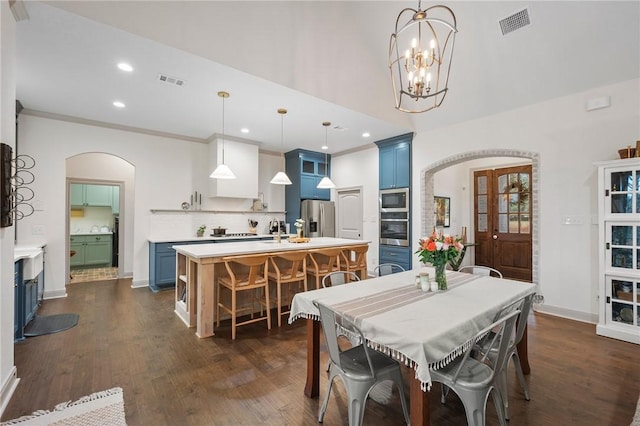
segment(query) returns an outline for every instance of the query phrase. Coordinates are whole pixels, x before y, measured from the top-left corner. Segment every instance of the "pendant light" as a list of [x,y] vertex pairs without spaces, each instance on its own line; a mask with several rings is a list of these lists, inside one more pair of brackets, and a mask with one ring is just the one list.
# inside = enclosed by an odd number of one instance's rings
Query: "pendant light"
[[217,92],[218,96],[222,98],[222,161],[216,168],[210,176],[210,178],[219,179],[235,179],[236,177],[229,167],[225,163],[225,152],[224,139],[225,133],[224,129],[225,115],[225,99],[230,96],[228,92],[221,91]]
[[271,184],[282,185],[291,185],[292,183],[291,181],[284,171],[285,167],[285,163],[283,149],[284,149],[283,138],[283,122],[284,116],[287,112],[287,109],[281,108],[276,111],[281,115],[281,154],[282,170],[277,173],[270,182]]
[[316,188],[323,189],[331,189],[336,187],[335,185],[328,176],[327,172],[328,166],[328,157],[327,153],[328,147],[327,141],[328,127],[332,124],[329,122],[323,122],[322,124],[325,128],[325,175],[318,184]]

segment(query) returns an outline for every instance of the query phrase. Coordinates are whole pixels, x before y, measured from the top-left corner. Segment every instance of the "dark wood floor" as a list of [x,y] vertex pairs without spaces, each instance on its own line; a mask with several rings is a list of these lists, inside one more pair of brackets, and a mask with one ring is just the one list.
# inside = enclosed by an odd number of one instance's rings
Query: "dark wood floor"
[[[41,409],[51,409],[58,403],[116,386],[123,387],[127,421],[131,425],[315,425],[319,401],[303,396],[306,356],[306,329],[303,321],[267,332],[264,323],[240,328],[237,341],[231,342],[229,328],[224,323],[214,338],[198,339],[173,313],[173,293],[169,291],[154,294],[147,289],[130,289],[130,279],[69,285],[67,298],[45,301],[38,314],[78,313],[80,318],[78,326],[63,332],[31,338],[15,345],[16,364],[21,381],[1,420],[7,420]],[[596,336],[594,326],[536,313],[529,321],[529,345],[532,374],[528,379],[532,400],[525,402],[513,374],[509,378],[512,425],[630,425],[640,391],[640,348],[636,345]],[[396,389],[386,403],[384,388],[367,402],[364,423],[368,425],[399,425],[403,422]],[[466,423],[462,406],[455,396],[450,396],[447,405],[441,405],[436,398],[439,392],[436,384],[432,393],[432,425],[462,425]],[[343,425],[348,423],[344,389],[338,380],[325,417],[324,425]],[[488,403],[488,425],[498,425],[493,403]],[[321,395],[326,391],[327,379],[323,374]],[[320,365],[325,365],[326,357],[324,353]],[[406,384],[411,372],[406,370]]]

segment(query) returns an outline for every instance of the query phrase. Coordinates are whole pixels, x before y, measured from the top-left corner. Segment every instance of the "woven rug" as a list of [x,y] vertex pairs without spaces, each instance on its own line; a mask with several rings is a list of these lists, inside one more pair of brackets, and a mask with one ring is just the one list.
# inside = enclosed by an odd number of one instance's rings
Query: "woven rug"
[[107,425],[114,426],[126,425],[122,388],[117,387],[111,389],[95,393],[81,398],[74,402],[67,402],[59,404],[52,410],[40,410],[26,416],[0,423],[0,425],[41,426],[47,425],[66,426],[103,426]]
[[640,396],[639,398],[635,414],[630,426],[640,426]]
[[34,319],[25,327],[24,334],[27,337],[31,337],[63,331],[73,327],[78,324],[79,315],[74,313],[69,313],[67,314],[58,314],[46,316],[40,316],[36,315]]

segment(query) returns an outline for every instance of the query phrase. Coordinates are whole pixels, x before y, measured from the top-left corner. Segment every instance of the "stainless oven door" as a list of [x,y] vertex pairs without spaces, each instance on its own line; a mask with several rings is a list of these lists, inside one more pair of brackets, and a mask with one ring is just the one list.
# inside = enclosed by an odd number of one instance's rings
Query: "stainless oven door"
[[409,221],[406,219],[381,219],[380,224],[380,244],[399,246],[409,246],[409,241],[408,233],[409,231]]

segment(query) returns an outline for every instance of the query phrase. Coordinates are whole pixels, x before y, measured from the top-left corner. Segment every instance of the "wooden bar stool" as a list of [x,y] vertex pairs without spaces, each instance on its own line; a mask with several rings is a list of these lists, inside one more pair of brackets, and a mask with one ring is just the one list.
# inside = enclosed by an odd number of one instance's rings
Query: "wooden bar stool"
[[[218,328],[220,324],[220,308],[231,315],[232,329],[232,339],[235,340],[237,327],[266,319],[269,331],[271,327],[271,321],[268,282],[268,273],[269,255],[248,255],[244,256],[231,256],[222,258],[229,276],[218,278],[217,299],[217,308],[216,315]],[[251,301],[250,305],[238,308],[238,294],[242,292],[251,292]],[[266,308],[266,315],[254,318],[255,304],[256,300]],[[225,305],[221,298],[222,289],[229,290],[231,298],[231,305]],[[237,318],[239,312],[246,312],[251,315],[250,319],[238,323]],[[262,289],[263,295],[255,298],[255,291]]]
[[343,247],[342,255],[346,271],[357,273],[361,281],[368,278],[367,253],[369,248],[368,244],[364,244],[360,245]]
[[[302,284],[303,291],[307,291],[307,277],[306,260],[307,254],[304,250],[303,251],[289,252],[276,253],[270,258],[272,267],[268,274],[270,280],[276,283],[277,310],[278,318],[278,327],[281,327],[282,315],[290,313],[290,308],[286,311],[282,312],[282,306],[290,307],[293,296],[297,291],[296,290],[300,291],[300,284]],[[282,289],[283,283],[287,286],[284,296]]]
[[335,248],[330,248],[311,250],[309,253],[309,261],[307,264],[307,273],[315,278],[316,289],[321,288],[321,281],[324,276],[331,272],[341,270],[341,253],[344,247],[333,247]]

